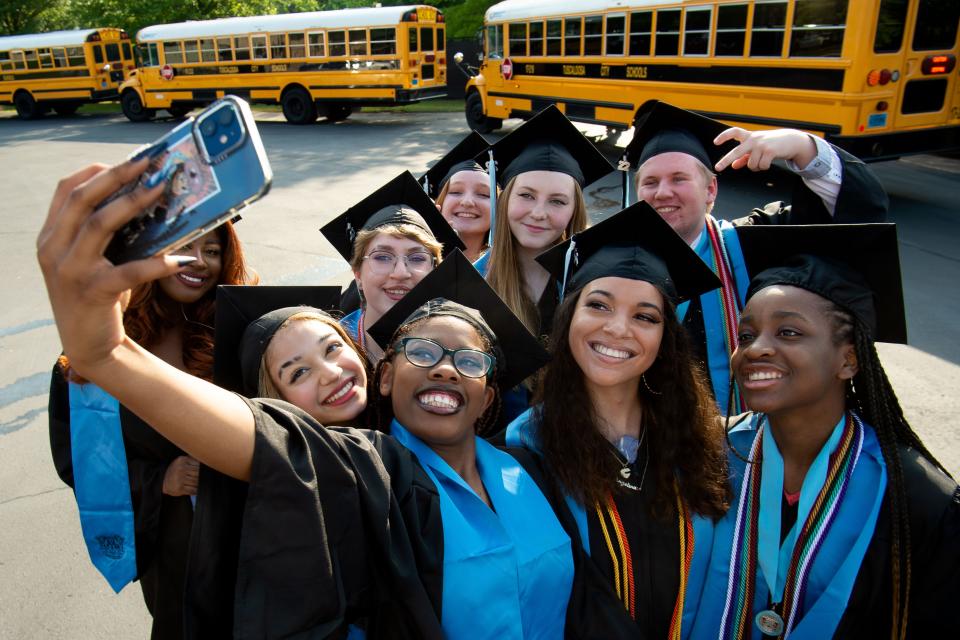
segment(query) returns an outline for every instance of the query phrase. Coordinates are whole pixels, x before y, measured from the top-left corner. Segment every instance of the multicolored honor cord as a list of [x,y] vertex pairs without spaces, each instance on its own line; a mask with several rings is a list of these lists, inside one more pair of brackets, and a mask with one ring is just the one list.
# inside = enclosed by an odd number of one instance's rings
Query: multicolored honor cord
[[[801,607],[806,591],[811,568],[837,514],[861,452],[864,438],[864,426],[854,413],[845,418],[838,444],[829,457],[825,479],[797,536],[786,574],[782,599],[770,610],[759,612],[755,621],[752,615],[758,569],[758,558],[764,430],[765,417],[761,418],[751,450],[737,507],[727,590],[720,635],[721,640],[744,640],[752,636],[752,623],[756,622],[766,634],[787,638],[802,615]],[[766,508],[781,508],[779,503]],[[773,533],[779,537],[779,531]]]
[[[721,281],[721,286],[717,291],[722,311],[724,341],[729,359],[737,347],[737,330],[739,322],[740,307],[731,265],[731,260],[726,247],[717,221],[711,216],[707,216],[707,222],[705,226],[711,246],[712,261],[711,268]],[[731,390],[732,401],[727,410],[728,415],[738,415],[744,411],[742,400],[739,390],[734,381]]]

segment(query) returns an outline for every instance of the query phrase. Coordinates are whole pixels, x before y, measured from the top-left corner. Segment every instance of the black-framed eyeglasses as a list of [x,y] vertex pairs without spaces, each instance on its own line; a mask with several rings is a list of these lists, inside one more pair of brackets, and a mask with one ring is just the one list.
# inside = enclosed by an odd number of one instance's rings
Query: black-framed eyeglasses
[[390,274],[395,270],[398,260],[402,260],[407,270],[412,273],[423,273],[432,270],[436,262],[435,258],[431,253],[419,251],[400,256],[388,251],[373,251],[362,259],[368,261],[373,272],[379,275]]
[[434,366],[441,361],[443,357],[449,355],[456,370],[465,377],[474,378],[479,378],[483,377],[491,372],[496,361],[493,355],[482,351],[471,349],[448,349],[433,340],[424,338],[407,337],[401,339],[397,350],[403,352],[407,360],[416,367],[429,368]]

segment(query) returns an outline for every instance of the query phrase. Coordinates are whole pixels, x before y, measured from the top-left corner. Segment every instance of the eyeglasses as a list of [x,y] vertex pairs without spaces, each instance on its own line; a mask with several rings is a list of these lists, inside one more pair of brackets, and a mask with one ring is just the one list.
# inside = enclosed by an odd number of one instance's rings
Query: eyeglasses
[[435,264],[434,256],[426,252],[415,252],[401,256],[385,251],[375,251],[363,257],[364,260],[368,260],[372,271],[379,275],[386,275],[392,273],[397,265],[398,259],[402,259],[407,270],[412,273],[424,273],[430,271]]
[[465,377],[474,378],[480,378],[490,373],[496,361],[494,356],[482,351],[471,349],[459,349],[451,350],[430,339],[408,337],[400,340],[398,350],[403,352],[407,360],[416,367],[429,368],[434,366],[442,360],[444,356],[449,355],[456,370]]

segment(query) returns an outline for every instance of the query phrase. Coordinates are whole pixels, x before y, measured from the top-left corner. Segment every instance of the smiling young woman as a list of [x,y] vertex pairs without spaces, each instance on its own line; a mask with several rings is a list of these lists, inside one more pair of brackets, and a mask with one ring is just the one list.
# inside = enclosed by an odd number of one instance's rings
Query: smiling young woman
[[591,593],[570,603],[577,638],[687,637],[700,596],[712,539],[712,519],[725,513],[728,497],[721,425],[676,315],[675,305],[720,284],[695,254],[649,206],[639,203],[598,224],[539,257],[540,263],[564,284],[564,300],[559,306],[550,342],[552,358],[543,373],[537,396],[540,402],[508,427],[507,444],[531,448],[542,456],[544,468],[568,500],[554,508],[570,507],[566,528],[583,554],[578,574],[591,587],[573,593]]
[[906,419],[877,356],[874,340],[906,342],[906,331],[894,224],[759,228],[743,235],[743,247],[752,278],[739,330],[739,344],[730,365],[751,412],[741,417],[728,435],[738,504],[717,525],[710,572],[693,636],[701,638],[755,638],[788,635],[792,638],[902,638],[953,637],[960,634],[956,616],[944,615],[960,596],[956,577],[960,571],[960,489],[924,445]]
[[[180,637],[182,633],[184,578],[193,512],[191,497],[196,495],[200,470],[196,460],[157,433],[141,418],[103,394],[72,371],[66,355],[56,365],[51,382],[49,416],[51,448],[58,475],[77,493],[82,523],[93,561],[100,567],[119,566],[114,573],[105,573],[115,590],[136,577],[140,582],[147,607],[153,617],[152,637]],[[195,259],[179,272],[133,287],[123,314],[123,328],[134,341],[170,365],[207,381],[213,378],[213,329],[216,285],[253,284],[258,278],[248,269],[234,228],[229,222],[180,249],[175,253]],[[120,527],[129,534],[121,545],[124,560],[116,562],[91,541],[104,522],[88,498],[102,491],[116,498],[111,510],[121,514],[111,530]],[[82,453],[99,444],[123,478]],[[116,492],[106,492],[104,485],[117,487]]]

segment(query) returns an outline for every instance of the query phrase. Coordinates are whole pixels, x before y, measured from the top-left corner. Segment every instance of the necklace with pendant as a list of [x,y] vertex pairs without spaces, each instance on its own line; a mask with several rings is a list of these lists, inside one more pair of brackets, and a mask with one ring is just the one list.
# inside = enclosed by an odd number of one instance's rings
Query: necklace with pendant
[[[642,490],[643,485],[649,462],[649,445],[645,450],[645,461],[638,486],[629,481],[633,473],[630,467],[632,463],[628,457],[624,462],[616,452],[611,452],[621,467],[618,474],[617,483],[623,487],[638,492]],[[637,452],[642,447],[645,436],[645,430],[641,433],[641,437],[637,445]]]

